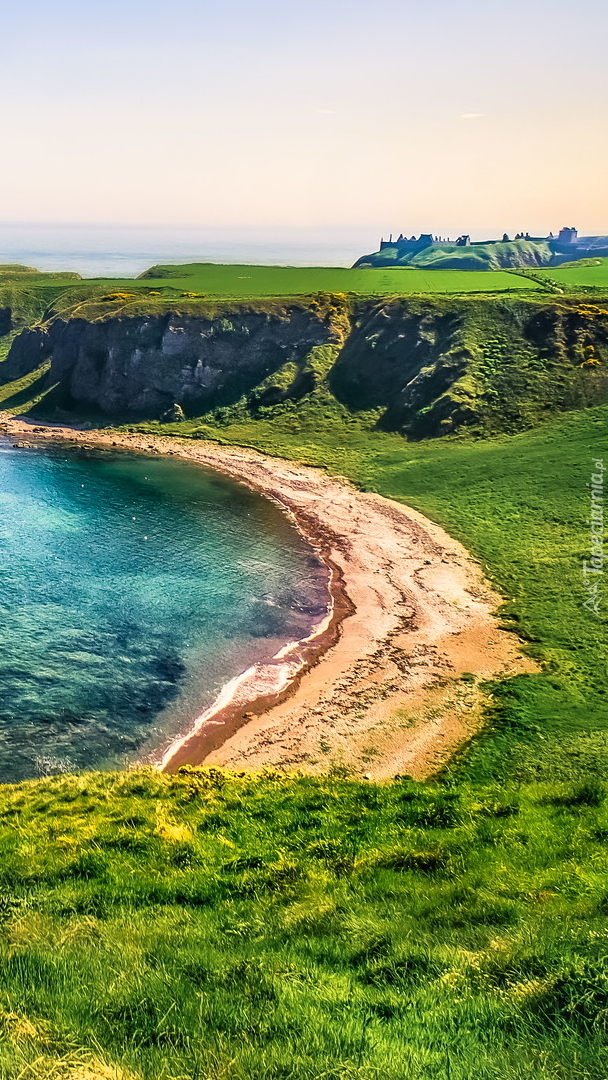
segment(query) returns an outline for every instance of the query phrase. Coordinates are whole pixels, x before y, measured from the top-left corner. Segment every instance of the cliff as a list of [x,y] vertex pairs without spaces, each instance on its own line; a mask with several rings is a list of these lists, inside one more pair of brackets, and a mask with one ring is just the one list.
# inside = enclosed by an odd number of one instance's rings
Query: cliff
[[288,306],[275,311],[253,310],[247,305],[216,316],[177,314],[146,315],[89,320],[83,317],[58,317],[22,332],[14,341],[3,371],[4,381],[18,379],[50,359],[49,383],[59,387],[54,399],[67,407],[91,407],[109,415],[131,414],[155,418],[176,404],[190,414],[233,403],[259,386],[268,376],[290,363],[294,376],[287,388],[296,394],[308,384],[306,358],[314,346],[331,342],[335,338],[327,313],[312,305]]
[[294,409],[293,420],[306,408],[316,423],[335,413],[413,438],[436,436],[466,428],[478,432],[511,431],[534,424],[553,412],[608,401],[608,305],[595,305],[564,297],[411,297],[361,301],[328,296],[291,302],[235,303],[150,314],[100,313],[98,299],[14,334],[7,360],[0,365],[0,380],[5,384],[32,376],[43,399],[37,410],[47,416],[58,408],[83,414],[101,413],[115,421],[150,419],[269,417]]
[[328,377],[335,396],[353,410],[379,409],[378,426],[417,438],[441,435],[466,427],[479,431],[514,431],[533,424],[552,412],[608,400],[608,307],[569,302],[483,298],[418,302],[404,298],[360,307],[360,314]]

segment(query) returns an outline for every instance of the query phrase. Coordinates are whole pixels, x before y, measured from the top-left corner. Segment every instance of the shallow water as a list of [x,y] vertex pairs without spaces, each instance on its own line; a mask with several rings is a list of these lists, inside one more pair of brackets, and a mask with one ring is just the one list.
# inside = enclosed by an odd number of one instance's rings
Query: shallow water
[[326,573],[315,555],[275,504],[217,474],[183,462],[131,454],[48,447],[16,450],[8,440],[0,440],[0,599],[2,634],[0,657],[0,782],[69,769],[119,767],[137,760],[156,759],[172,737],[184,732],[228,680],[259,659],[273,655],[286,641],[302,638],[323,617],[327,606]]

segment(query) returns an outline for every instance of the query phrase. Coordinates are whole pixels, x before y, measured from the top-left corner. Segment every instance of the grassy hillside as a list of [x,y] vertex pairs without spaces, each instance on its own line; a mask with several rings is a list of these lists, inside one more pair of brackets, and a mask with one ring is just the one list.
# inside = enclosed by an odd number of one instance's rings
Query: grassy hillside
[[354,326],[328,377],[329,386],[340,401],[353,409],[380,408],[379,425],[417,438],[445,434],[463,427],[475,432],[518,431],[560,410],[608,401],[608,306],[570,301],[548,301],[542,297],[512,297],[496,299],[490,296],[432,300],[396,299],[383,304],[354,306]]
[[606,841],[608,810],[604,788],[597,784],[520,788],[509,784],[473,790],[397,781],[380,787],[341,778],[229,777],[213,770],[184,771],[172,779],[151,773],[57,778],[0,790],[0,877],[3,892],[0,944],[0,1075],[6,1080],[286,1080],[603,1080],[607,1071],[606,1020],[608,1006]]
[[582,287],[597,289],[608,289],[608,258],[593,258],[548,269],[538,269],[538,281],[548,278],[569,289],[574,289]]
[[412,268],[440,270],[495,271],[506,268],[523,267],[539,267],[549,264],[553,254],[547,241],[519,240],[499,243],[475,243],[466,247],[461,247],[454,244],[437,243],[416,253],[401,251],[396,245],[385,247],[381,251],[361,257],[354,266],[376,267],[405,266]]

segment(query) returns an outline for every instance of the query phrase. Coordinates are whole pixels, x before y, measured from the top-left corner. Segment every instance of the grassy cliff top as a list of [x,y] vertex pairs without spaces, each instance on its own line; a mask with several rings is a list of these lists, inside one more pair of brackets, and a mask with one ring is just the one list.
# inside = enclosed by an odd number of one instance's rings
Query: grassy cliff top
[[205,264],[191,264],[183,266],[154,266],[138,279],[83,279],[72,273],[42,273],[26,267],[7,267],[4,274],[0,269],[0,309],[10,309],[15,329],[58,315],[95,320],[115,316],[162,315],[174,312],[212,316],[240,305],[253,305],[255,310],[281,311],[287,301],[308,305],[313,297],[336,295],[343,298],[407,295],[431,296],[525,294],[556,291],[553,282],[504,272],[429,272],[408,269],[370,270],[319,267],[311,268]]
[[350,297],[409,296],[489,296],[576,292],[608,290],[608,259],[592,259],[579,264],[549,269],[535,268],[515,270],[432,270],[421,267],[385,267],[369,269],[280,267],[239,265],[197,264],[152,267],[137,279],[82,279],[74,273],[42,273],[27,267],[0,267],[0,308],[11,308],[17,322],[23,325],[58,312],[96,318],[112,311],[131,315],[177,311],[191,312],[216,311],[218,303],[280,304],[287,298],[303,301],[321,293]]
[[183,266],[156,266],[145,272],[139,280],[152,287],[162,284],[189,291],[225,296],[297,295],[322,291],[365,295],[411,293],[493,292],[534,287],[539,285],[502,273],[460,273],[456,271],[429,274],[421,270],[404,270],[400,268],[384,268],[372,271],[343,268],[316,267],[315,268],[205,264],[191,264]]

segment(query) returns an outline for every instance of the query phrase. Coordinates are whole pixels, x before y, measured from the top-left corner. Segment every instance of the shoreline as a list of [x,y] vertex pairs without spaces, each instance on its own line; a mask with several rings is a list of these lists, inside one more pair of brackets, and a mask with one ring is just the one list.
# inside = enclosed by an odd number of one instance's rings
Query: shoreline
[[513,633],[501,629],[493,612],[503,600],[490,588],[478,564],[458,542],[416,511],[381,496],[360,492],[346,480],[331,477],[320,470],[245,448],[159,436],[76,429],[0,415],[0,432],[26,442],[60,441],[97,448],[122,449],[182,458],[230,476],[277,503],[288,515],[328,569],[330,601],[327,615],[305,640],[287,643],[270,660],[259,662],[224,685],[214,703],[193,721],[189,730],[166,747],[159,768],[172,772],[181,766],[205,764],[255,771],[267,767],[320,773],[337,766],[379,780],[402,772],[420,779],[437,771],[482,725],[486,701],[476,681],[536,670]]
[[[174,771],[183,765],[192,764],[192,757],[203,758],[217,750],[245,724],[289,698],[310,669],[339,639],[341,625],[352,609],[339,572],[316,546],[315,551],[329,571],[328,588],[329,601],[327,613],[307,637],[295,642],[287,642],[271,659],[259,661],[226,683],[214,701],[192,724],[188,732],[174,740],[163,754],[159,765],[160,771]],[[298,528],[307,541],[312,546],[311,538]]]

